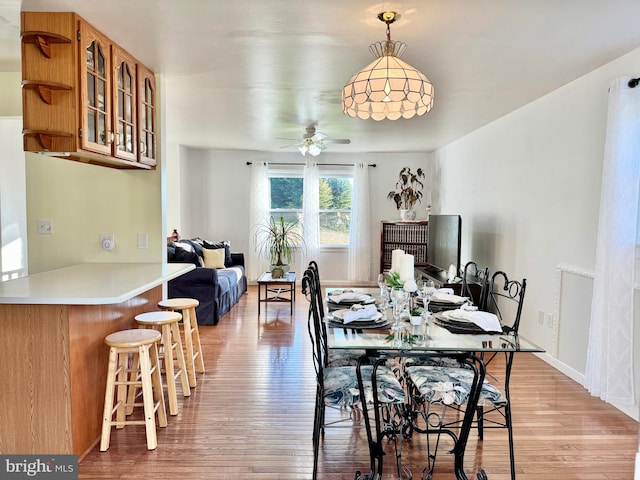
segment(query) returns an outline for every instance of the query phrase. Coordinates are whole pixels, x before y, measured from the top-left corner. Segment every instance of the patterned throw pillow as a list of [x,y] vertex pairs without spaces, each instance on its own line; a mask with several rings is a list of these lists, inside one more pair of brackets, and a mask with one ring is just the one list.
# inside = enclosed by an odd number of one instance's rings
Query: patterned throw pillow
[[174,250],[172,258],[168,258],[170,262],[183,263],[193,263],[196,267],[200,267],[204,266],[203,258],[199,256],[191,243],[183,241],[177,241],[179,242],[174,242],[170,245]]

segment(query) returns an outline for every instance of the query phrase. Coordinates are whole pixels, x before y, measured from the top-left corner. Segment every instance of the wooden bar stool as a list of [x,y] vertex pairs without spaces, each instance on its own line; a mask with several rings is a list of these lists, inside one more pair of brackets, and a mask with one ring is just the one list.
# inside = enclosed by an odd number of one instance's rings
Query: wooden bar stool
[[195,372],[204,373],[205,371],[197,320],[195,309],[199,304],[198,300],[190,298],[173,298],[158,302],[158,307],[163,310],[175,311],[178,310],[182,312],[184,343],[186,353],[185,357],[190,387],[196,387],[196,379]]
[[[150,451],[157,447],[156,424],[155,416],[157,415],[159,427],[167,427],[167,421],[159,367],[157,344],[161,338],[160,332],[147,329],[133,329],[112,333],[105,338],[105,342],[110,348],[104,407],[100,451],[106,451],[109,447],[111,431],[111,427],[122,428],[126,425],[139,424],[144,424],[146,428],[147,447]],[[144,406],[144,420],[126,420],[125,408],[132,406]],[[127,389],[141,386],[143,403],[135,403],[130,405],[127,400]],[[134,354],[134,360],[133,365],[140,365],[137,369],[129,367],[129,354]],[[116,396],[116,402],[114,406],[114,392]],[[116,419],[112,420],[115,412]]]
[[[142,328],[152,328],[160,331],[162,336],[162,348],[160,354],[160,358],[162,361],[166,378],[167,393],[169,402],[169,413],[172,415],[178,415],[178,407],[176,383],[178,377],[180,378],[183,396],[186,397],[190,396],[190,389],[186,365],[185,362],[181,337],[178,325],[183,316],[179,313],[170,311],[158,311],[139,314],[134,317],[136,323]],[[177,369],[174,363],[174,357],[177,362]]]

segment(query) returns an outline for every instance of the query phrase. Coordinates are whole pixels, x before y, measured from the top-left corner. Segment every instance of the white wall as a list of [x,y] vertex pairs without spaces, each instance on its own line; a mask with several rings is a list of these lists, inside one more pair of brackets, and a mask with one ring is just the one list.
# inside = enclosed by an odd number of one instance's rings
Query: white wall
[[[500,269],[519,279],[526,277],[528,282],[521,333],[550,352],[548,359],[564,371],[580,380],[583,373],[589,312],[578,308],[558,309],[558,305],[590,305],[591,291],[588,278],[594,266],[607,107],[607,93],[610,81],[619,76],[638,76],[640,72],[640,48],[441,149],[435,153],[435,169],[439,191],[434,197],[436,211],[461,214],[463,218],[463,261],[472,259],[495,270]],[[558,268],[576,272],[583,280],[565,279],[565,289],[558,284]],[[568,311],[559,318],[554,315],[552,325],[538,321],[540,311],[553,314]],[[557,332],[575,333],[569,341],[555,337]],[[637,418],[637,403],[629,413]],[[636,390],[640,395],[640,382]]]
[[[296,153],[277,153],[246,151],[226,151],[193,149],[181,147],[180,154],[182,187],[178,178],[173,179],[174,198],[179,198],[182,205],[180,223],[182,236],[189,238],[197,236],[216,241],[230,239],[233,251],[247,252],[250,237],[249,226],[250,166],[245,165],[247,161],[288,162],[303,162],[305,158]],[[363,160],[378,166],[369,169],[370,187],[371,234],[371,261],[372,283],[379,270],[380,240],[380,224],[382,220],[395,219],[399,216],[394,204],[386,198],[387,193],[393,189],[400,169],[405,166],[428,169],[431,155],[426,153],[389,153],[343,154],[324,152],[318,160],[322,163],[352,163]],[[344,283],[347,276],[347,258],[345,249],[327,249],[320,253],[318,260],[324,284],[329,285],[335,282]],[[418,218],[426,218],[426,204],[418,206]],[[431,179],[426,179],[425,197],[431,185]],[[299,264],[292,267],[301,272]]]
[[[121,170],[82,163],[69,160],[27,153],[26,158],[28,238],[29,242],[29,270],[31,274],[84,262],[161,262],[163,253],[166,249],[165,236],[161,229],[161,207],[160,171]],[[36,230],[37,219],[48,219],[53,221],[53,235],[37,235]],[[116,246],[113,251],[105,251],[100,248],[99,236],[106,233],[114,234]],[[138,233],[146,233],[148,237],[148,249],[137,249],[137,237]]]

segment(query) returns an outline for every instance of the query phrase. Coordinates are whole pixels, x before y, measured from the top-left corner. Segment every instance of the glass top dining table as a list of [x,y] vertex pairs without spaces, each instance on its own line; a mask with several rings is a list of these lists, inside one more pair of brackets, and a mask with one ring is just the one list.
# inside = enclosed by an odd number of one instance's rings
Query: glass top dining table
[[[438,352],[442,353],[453,352],[525,352],[542,353],[543,349],[517,334],[495,334],[491,333],[479,334],[462,334],[452,333],[431,320],[428,329],[428,334],[423,342],[399,342],[389,340],[390,329],[357,329],[354,323],[353,328],[347,324],[342,328],[328,328],[328,349],[360,349],[389,352]],[[353,291],[371,295],[375,297],[379,296],[379,290],[375,288],[354,288]],[[325,298],[333,291],[345,289],[333,288],[327,288]],[[391,311],[386,313],[391,319]],[[326,316],[330,317],[331,313]]]
[[432,322],[428,328],[428,335],[424,341],[410,342],[396,341],[389,338],[390,333],[388,329],[375,330],[371,329],[364,330],[352,329],[348,325],[343,328],[333,327],[328,328],[328,349],[359,349],[400,354],[404,352],[437,352],[445,354],[449,352],[525,352],[540,353],[544,350],[517,334],[461,334],[451,333],[447,329]]
[[[327,322],[327,346],[328,350],[337,349],[362,350],[366,352],[358,364],[372,362],[374,358],[405,357],[424,355],[431,355],[439,357],[465,358],[477,366],[477,384],[481,386],[485,376],[485,356],[501,352],[511,355],[524,352],[541,353],[543,349],[515,333],[498,333],[470,334],[453,333],[431,320],[426,336],[419,341],[404,341],[400,338],[391,338],[390,329],[359,329],[347,325],[343,327],[332,327]],[[454,451],[456,479],[468,480],[464,470],[464,451],[472,424],[472,414],[463,424]],[[382,471],[381,466],[383,453],[378,440],[372,433],[373,427],[367,424],[370,453],[372,461],[372,473],[378,468],[378,475],[372,478],[381,478]],[[480,391],[470,394],[466,410],[475,411]],[[379,288],[354,288],[355,291],[379,297]],[[366,420],[368,418],[366,402],[362,402]],[[336,288],[327,288],[325,294],[325,298]],[[390,320],[392,314],[388,312]]]

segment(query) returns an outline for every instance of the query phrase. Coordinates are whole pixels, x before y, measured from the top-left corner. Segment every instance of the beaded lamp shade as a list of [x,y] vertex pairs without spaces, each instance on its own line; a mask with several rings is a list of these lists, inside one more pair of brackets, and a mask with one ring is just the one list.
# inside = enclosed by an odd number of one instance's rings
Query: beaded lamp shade
[[404,43],[391,40],[389,25],[399,17],[393,12],[385,12],[378,15],[379,19],[387,24],[387,40],[383,42],[378,42],[371,45],[369,50],[377,57],[374,61],[355,74],[343,88],[342,104],[344,113],[350,116],[365,119],[371,118],[378,121],[385,119],[395,120],[401,118],[410,118],[416,115],[423,115],[433,108],[434,90],[433,85],[425,75],[399,58],[406,48]]

